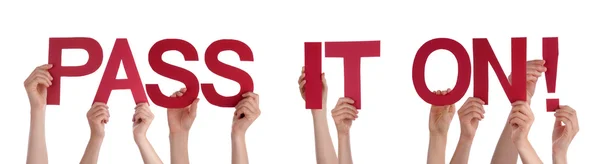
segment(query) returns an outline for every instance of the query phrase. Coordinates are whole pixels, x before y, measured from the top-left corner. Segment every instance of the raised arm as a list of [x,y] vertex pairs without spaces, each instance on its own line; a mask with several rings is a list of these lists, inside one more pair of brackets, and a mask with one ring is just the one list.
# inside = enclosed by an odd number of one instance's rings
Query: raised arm
[[484,103],[480,98],[470,97],[461,107],[458,112],[461,127],[461,131],[460,138],[450,164],[467,164],[469,160],[469,156],[473,140],[477,130],[479,121],[483,120],[485,111],[483,107]]
[[[327,103],[327,90],[328,92],[327,84],[324,73],[322,73],[321,76],[323,88],[322,93],[322,109],[311,109],[313,120],[314,131],[315,143],[315,147],[317,164],[337,164],[338,160],[331,137],[330,132],[328,127],[326,101]],[[302,71],[298,81],[300,92],[303,99],[305,100],[305,86],[306,82],[305,77],[304,68],[303,66]]]
[[161,164],[163,163],[146,137],[146,133],[154,117],[153,113],[151,111],[147,103],[140,103],[135,107],[135,111],[134,115],[132,119],[133,123],[133,127],[134,139],[140,151],[143,160],[145,164]]
[[105,134],[104,128],[106,123],[108,123],[110,115],[108,110],[108,106],[104,103],[96,102],[91,107],[87,114],[88,123],[90,127],[90,138],[80,163],[83,164],[95,164],[97,163],[100,150]]
[[243,94],[243,98],[238,104],[235,108],[236,110],[234,113],[231,136],[232,140],[232,164],[247,164],[249,163],[245,140],[245,135],[247,130],[252,123],[260,116],[261,112],[259,106],[259,97],[257,94],[250,92]]
[[[430,112],[429,121],[429,132],[430,130],[429,144],[427,160],[427,164],[445,164],[445,154],[447,138],[447,134],[449,129],[450,124],[455,113],[455,104],[451,104],[453,105],[437,106],[432,105]],[[443,91],[435,91],[434,93],[438,95],[444,95],[450,92],[450,89]]]
[[344,97],[339,99],[335,107],[332,111],[332,116],[335,122],[338,134],[338,156],[340,164],[352,164],[353,162],[351,153],[350,138],[350,128],[354,120],[358,118],[358,112],[357,107],[353,106],[354,102],[353,100],[349,98]]
[[53,78],[48,71],[53,65],[47,64],[38,67],[32,72],[24,82],[24,86],[28,96],[30,104],[30,127],[28,148],[27,155],[27,164],[48,164],[48,156],[45,137],[45,112],[47,101],[47,89],[52,83]]
[[530,108],[528,103],[523,101],[518,101],[513,103],[513,107],[509,116],[509,122],[512,129],[512,133],[511,137],[513,142],[516,147],[523,164],[541,164],[543,163],[535,151],[528,139],[528,134],[533,123],[534,119],[533,113]]
[[[512,128],[509,122],[507,121],[496,146],[495,152],[494,152],[491,163],[494,164],[516,164],[518,159],[518,153],[517,149],[513,144],[511,137],[512,132]],[[545,61],[543,60],[531,60],[527,62],[527,71],[526,75],[527,85],[527,94],[528,102],[529,104],[531,99],[534,94],[535,89],[538,78],[546,71],[546,67],[544,67]],[[509,80],[511,80],[511,76],[509,74]]]
[[[578,132],[579,128],[578,120],[576,111],[572,108],[568,106],[561,106],[554,114],[556,118],[552,137],[553,139],[552,150],[553,164],[567,164],[567,154],[568,148],[570,144]],[[564,123],[564,125],[561,124]]]
[[[171,164],[189,164],[188,143],[188,139],[190,130],[195,119],[197,111],[197,105],[200,99],[197,99],[192,102],[192,104],[184,108],[176,108],[168,109],[167,113],[170,132],[169,138],[170,140],[170,144]],[[172,94],[171,97],[181,97],[187,91],[186,88],[183,88],[178,91]]]

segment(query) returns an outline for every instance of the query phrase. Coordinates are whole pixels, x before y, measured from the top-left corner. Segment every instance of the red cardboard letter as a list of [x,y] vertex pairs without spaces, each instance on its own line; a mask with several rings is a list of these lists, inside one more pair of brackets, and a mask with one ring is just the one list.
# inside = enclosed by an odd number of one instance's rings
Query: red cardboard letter
[[[469,55],[462,45],[456,41],[448,38],[436,38],[424,43],[419,49],[416,54],[413,65],[413,83],[417,93],[426,102],[433,105],[440,106],[454,104],[463,97],[469,87],[471,75],[471,65]],[[441,49],[449,51],[455,56],[458,64],[458,71],[457,80],[455,85],[451,92],[445,95],[435,95],[427,86],[425,80],[425,65],[430,54],[437,50],[443,50]]]
[[236,52],[239,56],[241,61],[253,61],[253,54],[250,48],[243,41],[224,39],[213,42],[207,49],[205,53],[205,61],[209,70],[218,75],[231,80],[238,82],[240,86],[240,92],[233,96],[223,96],[219,94],[212,83],[201,84],[201,88],[204,95],[208,102],[216,106],[223,107],[235,107],[240,100],[242,100],[242,94],[253,91],[254,87],[252,78],[249,74],[241,69],[225,64],[218,60],[218,56],[220,52],[230,50]]
[[325,42],[325,57],[338,57],[343,58],[344,62],[344,87],[345,97],[349,97],[355,101],[354,105],[357,109],[361,109],[361,94],[360,71],[361,57],[380,57],[380,41],[355,41],[351,42]]
[[[128,42],[126,38],[121,38],[116,40],[112,51],[107,64],[106,68],[99,86],[95,97],[94,102],[100,102],[107,103],[112,90],[123,89],[130,89],[136,104],[144,102],[147,102],[147,100],[143,86],[131,51]],[[116,79],[117,77],[118,69],[121,62],[123,63],[123,67],[127,75],[127,79]]]
[[[87,38],[78,37],[74,38],[49,38],[49,44],[48,63],[53,64],[53,68],[49,70],[49,71],[54,78],[53,83],[47,90],[47,105],[60,105],[60,97],[61,77],[69,77],[84,76],[92,73],[96,71],[100,66],[102,64],[103,56],[102,48],[98,42],[92,38]],[[77,66],[62,66],[62,49],[83,49],[87,51],[88,55],[88,60],[85,65]]]
[[155,43],[150,49],[148,58],[151,68],[157,73],[165,77],[182,82],[185,86],[187,90],[182,97],[171,97],[162,93],[158,84],[146,84],[147,93],[149,97],[156,105],[167,108],[183,108],[189,105],[198,97],[199,91],[199,82],[195,75],[191,72],[183,68],[169,64],[163,61],[162,57],[165,52],[173,50],[178,51],[183,55],[185,61],[198,61],[199,59],[198,54],[194,46],[185,40],[175,39],[165,39]]
[[526,38],[511,38],[511,65],[512,63],[511,72],[511,81],[509,81],[499,63],[488,40],[484,38],[474,38],[473,43],[474,77],[474,96],[480,98],[488,105],[488,61],[496,74],[510,102],[514,102],[520,100],[527,101],[526,84]]
[[322,99],[322,90],[323,88],[321,76],[322,60],[322,44],[319,42],[305,42],[305,78],[306,82],[305,87],[305,101],[306,109],[321,109],[323,104]]

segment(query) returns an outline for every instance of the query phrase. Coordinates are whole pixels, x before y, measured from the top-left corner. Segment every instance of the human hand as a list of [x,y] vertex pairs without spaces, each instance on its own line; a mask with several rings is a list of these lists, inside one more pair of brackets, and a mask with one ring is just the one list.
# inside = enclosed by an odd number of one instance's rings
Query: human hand
[[133,125],[133,129],[134,137],[136,140],[141,139],[145,139],[146,135],[146,133],[150,125],[153,120],[154,116],[149,107],[148,103],[139,103],[135,108],[135,112],[132,119]]
[[108,109],[108,106],[104,103],[99,102],[95,102],[87,113],[87,117],[90,128],[91,133],[91,137],[104,137],[105,133],[104,128],[106,123],[107,124],[108,123],[110,116]]
[[[170,131],[170,133],[187,133],[189,132],[194,121],[196,117],[197,109],[197,107],[199,100],[197,97],[190,105],[184,108],[173,108],[167,109],[168,122]],[[180,97],[188,90],[185,88],[181,88],[180,90],[172,94],[171,97]]]
[[[576,111],[572,108],[568,106],[562,106],[555,111],[555,115],[556,119],[554,127],[552,139],[553,143],[553,152],[566,154],[568,148],[570,144],[578,132],[579,128],[578,120]],[[562,125],[563,122],[566,125]]]
[[[305,97],[305,86],[306,82],[305,77],[305,67],[302,67],[302,72],[298,80],[299,88],[301,96],[304,99],[302,100],[306,100]],[[321,73],[322,87],[322,99],[323,107],[324,109],[327,101],[327,94],[328,88],[326,79],[324,73]]]
[[[446,136],[451,122],[455,113],[455,105],[453,104],[451,105],[438,106],[432,105],[431,107],[429,119],[429,125],[430,135],[439,136]],[[444,91],[442,91],[438,90],[433,92],[434,94],[439,95],[445,95],[451,91],[452,90],[448,89]]]
[[512,104],[512,108],[511,113],[508,118],[509,123],[512,128],[511,138],[513,142],[517,145],[522,144],[528,141],[528,134],[532,125],[534,121],[534,116],[532,111],[528,103],[523,101],[517,101]]
[[30,102],[30,106],[32,110],[44,110],[47,103],[47,88],[52,85],[53,78],[48,71],[53,66],[50,64],[46,64],[35,68],[32,72],[26,79],[24,82],[24,86],[26,90]]
[[458,112],[460,122],[461,126],[461,139],[473,140],[477,130],[479,122],[484,118],[485,111],[483,106],[485,103],[484,101],[478,98],[474,97],[469,97],[461,107]]
[[[544,72],[548,69],[544,66],[545,62],[544,60],[529,60],[531,61],[527,61],[526,68],[527,66],[526,79],[527,100],[528,103],[530,103],[530,100],[534,94],[538,78],[541,77]],[[512,73],[510,74],[508,78],[510,82],[511,80]]]
[[354,104],[354,100],[353,100],[349,98],[343,97],[338,100],[338,101],[335,107],[331,112],[338,132],[338,135],[348,135],[351,126],[353,121],[358,118],[358,111],[356,107],[351,104]]
[[245,134],[250,125],[260,116],[261,112],[259,106],[259,95],[252,92],[248,92],[242,95],[243,99],[235,106],[236,111],[234,113],[232,131],[232,135],[240,136]]

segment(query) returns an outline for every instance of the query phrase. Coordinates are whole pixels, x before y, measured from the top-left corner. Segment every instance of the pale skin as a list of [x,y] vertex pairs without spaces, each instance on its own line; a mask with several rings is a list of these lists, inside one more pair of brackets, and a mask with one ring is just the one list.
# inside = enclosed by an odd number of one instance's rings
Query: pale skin
[[474,97],[469,97],[457,112],[459,117],[461,130],[460,138],[450,164],[467,164],[471,148],[478,126],[479,122],[484,119],[485,110],[484,109],[484,101],[478,98]]
[[154,116],[149,107],[148,103],[139,103],[135,108],[135,112],[132,119],[133,125],[133,129],[134,139],[137,144],[143,160],[145,164],[161,164],[163,163],[148,140],[146,136],[147,131],[151,123],[154,118]]
[[[455,104],[450,105],[438,106],[432,105],[430,112],[429,121],[429,132],[430,130],[429,145],[427,159],[427,164],[445,164],[445,154],[447,138],[447,134],[449,129],[450,124],[455,113]],[[443,91],[439,90],[433,92],[434,94],[439,95],[445,95],[452,90],[448,89]]]
[[335,107],[331,112],[337,129],[338,137],[338,158],[340,164],[352,164],[353,162],[351,153],[350,140],[350,129],[352,122],[358,118],[358,112],[357,108],[353,105],[355,101],[349,98],[343,97],[338,100]]
[[511,138],[517,150],[523,164],[541,164],[543,163],[535,151],[528,139],[528,135],[531,127],[534,121],[534,115],[527,102],[523,101],[517,101],[511,105],[513,105],[508,121],[511,126]]
[[[328,92],[327,83],[324,72],[321,74],[322,84],[322,109],[312,109],[311,111],[313,118],[313,122],[315,142],[315,147],[317,164],[337,164],[338,160],[331,137],[330,132],[328,127],[326,101],[327,103],[327,90]],[[303,66],[302,72],[298,80],[299,88],[301,96],[305,101],[305,86],[306,82],[305,77],[304,68]]]
[[30,104],[30,110],[31,114],[30,125],[29,139],[26,164],[48,164],[48,156],[45,135],[45,113],[47,101],[47,88],[52,85],[53,78],[48,71],[53,66],[50,64],[45,64],[34,69],[24,82],[24,87],[27,93]]
[[[511,126],[507,120],[506,124],[497,144],[491,163],[494,164],[515,164],[518,159],[518,152],[511,139]],[[527,62],[526,84],[527,94],[527,103],[530,104],[530,101],[534,94],[535,89],[537,81],[547,69],[544,65],[545,61],[543,60],[532,60]],[[509,74],[509,80],[511,80],[511,76]]]
[[552,144],[552,155],[554,164],[567,164],[567,151],[570,144],[576,135],[579,131],[579,127],[577,115],[576,111],[572,108],[568,106],[562,106],[556,110],[554,115],[556,116],[552,138],[553,143]]
[[[197,98],[188,106],[184,108],[169,108],[167,112],[170,133],[169,137],[170,141],[171,164],[189,164],[188,143],[189,133],[196,116],[199,99]],[[171,97],[181,97],[188,90],[185,88],[183,88],[178,91],[172,94]]]
[[88,123],[90,127],[90,138],[84,154],[81,160],[80,164],[95,164],[97,163],[100,150],[105,134],[104,127],[109,121],[110,115],[108,110],[108,106],[104,103],[96,102],[91,107],[87,114]]
[[246,147],[245,136],[246,132],[252,123],[260,116],[261,112],[259,106],[259,95],[251,92],[249,92],[242,95],[243,99],[236,105],[234,114],[233,119],[231,135],[232,143],[232,164],[247,164],[249,163],[247,151]]

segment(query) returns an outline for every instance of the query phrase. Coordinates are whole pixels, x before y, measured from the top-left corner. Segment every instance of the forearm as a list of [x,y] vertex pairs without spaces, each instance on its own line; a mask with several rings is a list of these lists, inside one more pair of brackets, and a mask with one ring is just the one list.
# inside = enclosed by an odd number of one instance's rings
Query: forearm
[[427,164],[444,164],[445,162],[445,158],[446,140],[447,140],[446,136],[440,135],[430,135],[429,146],[428,154],[427,159]]
[[522,141],[522,143],[519,143],[517,148],[519,156],[520,156],[523,163],[524,164],[541,164],[543,163],[537,154],[532,146],[529,141]]
[[351,164],[353,163],[352,159],[350,141],[350,135],[348,134],[338,134],[338,139],[339,163],[342,164]]
[[103,141],[103,137],[96,137],[92,136],[89,141],[84,154],[82,158],[80,163],[83,164],[96,164],[98,160],[100,149]]
[[246,147],[245,139],[245,135],[240,135],[232,134],[232,164],[248,164],[249,162]]
[[313,111],[313,123],[314,127],[315,147],[317,162],[317,164],[337,164],[338,162],[337,156],[333,144],[328,126],[326,114],[326,109],[320,109],[324,111]]
[[147,164],[162,164],[162,162],[158,155],[156,153],[154,149],[150,143],[145,136],[143,137],[135,137],[135,141],[138,146],[139,149],[144,163]]
[[189,134],[187,132],[184,132],[180,133],[171,133],[170,136],[170,145],[171,163],[174,164],[189,164],[188,143]]
[[28,148],[27,159],[28,164],[48,164],[48,157],[45,136],[45,110],[31,109],[31,113],[30,128]]
[[552,157],[553,159],[553,164],[565,164],[569,163],[567,161],[567,155],[566,151],[553,151]]
[[516,164],[518,159],[518,152],[512,141],[511,136],[511,128],[510,124],[507,123],[502,133],[496,146],[495,152],[494,152],[491,163],[494,164],[501,164],[512,163]]
[[472,144],[473,140],[468,138],[462,138],[462,136],[458,143],[454,154],[450,162],[450,164],[467,164],[469,160],[469,157]]

